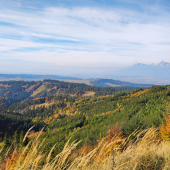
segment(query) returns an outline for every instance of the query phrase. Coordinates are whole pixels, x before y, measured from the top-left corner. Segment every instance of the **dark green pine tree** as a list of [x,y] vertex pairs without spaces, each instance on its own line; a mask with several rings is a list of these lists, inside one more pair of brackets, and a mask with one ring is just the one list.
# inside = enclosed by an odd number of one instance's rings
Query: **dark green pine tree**
[[3,140],[4,144],[5,147],[11,146],[9,145],[11,144],[7,135],[7,133],[5,133],[5,136]]
[[24,143],[23,141],[24,137],[24,132],[22,130],[20,134],[19,147],[22,147]]
[[20,140],[20,135],[19,137],[18,131],[15,131],[13,137],[13,138],[14,147],[18,147],[16,146],[18,145]]

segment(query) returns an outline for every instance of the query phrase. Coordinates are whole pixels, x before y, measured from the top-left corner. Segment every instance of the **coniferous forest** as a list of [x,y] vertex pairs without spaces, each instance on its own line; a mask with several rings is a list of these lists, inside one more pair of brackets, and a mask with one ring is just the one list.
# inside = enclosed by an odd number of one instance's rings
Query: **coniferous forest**
[[[101,160],[106,158],[111,160],[110,155],[113,157],[113,150],[115,158],[111,165],[112,168],[125,169],[132,169],[128,163],[132,160],[128,156],[126,160],[116,160],[118,155],[125,152],[129,147],[133,147],[137,148],[141,141],[145,140],[145,146],[152,148],[152,144],[158,145],[158,143],[170,141],[170,120],[169,116],[170,104],[170,86],[153,86],[149,88],[143,88],[135,89],[128,87],[121,88],[101,87],[97,87],[81,84],[62,82],[55,80],[45,80],[36,82],[14,81],[0,82],[0,125],[1,169],[11,168],[18,162],[12,157],[20,157],[22,154],[22,159],[25,160],[26,156],[31,151],[23,151],[27,146],[32,152],[31,148],[35,147],[35,143],[40,144],[39,148],[35,148],[41,151],[41,154],[47,154],[34,169],[42,169],[47,166],[46,161],[50,164],[50,160],[53,160],[57,166],[59,166],[59,157],[55,162],[56,156],[66,152],[63,150],[68,148],[69,152],[60,168],[67,169],[71,168],[73,162],[82,156],[86,156],[87,160],[86,169],[90,169],[90,166],[102,166],[105,164]],[[137,161],[136,168],[139,169],[152,169],[153,166],[157,166],[153,169],[163,169],[167,163],[165,157],[160,156],[155,153],[155,155],[145,155],[136,159],[144,162],[140,164]],[[84,157],[81,157],[81,161],[76,162],[74,165],[79,165]],[[146,163],[154,163],[150,168]],[[21,168],[24,163],[21,161],[20,164]],[[56,169],[51,164],[51,169]],[[123,166],[126,161],[127,167]],[[88,154],[93,156],[88,158]],[[103,148],[100,146],[108,146]],[[122,167],[118,168],[121,164]],[[95,162],[97,159],[99,162]]]

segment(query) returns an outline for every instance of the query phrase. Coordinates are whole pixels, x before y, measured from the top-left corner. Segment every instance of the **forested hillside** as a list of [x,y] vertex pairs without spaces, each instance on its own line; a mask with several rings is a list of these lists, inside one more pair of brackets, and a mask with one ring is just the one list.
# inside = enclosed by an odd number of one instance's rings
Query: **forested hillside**
[[[6,100],[6,98],[10,98],[11,99],[10,101],[16,100],[17,99],[21,101],[27,99],[50,96],[53,95],[77,96],[81,96],[87,92],[88,91],[96,92],[95,93],[96,96],[103,95],[112,94],[116,91],[118,91],[118,89],[110,88],[104,88],[91,86],[83,84],[76,83],[72,83],[64,82],[56,80],[45,80],[43,81],[31,81],[33,82],[25,81],[2,81],[0,84],[0,95],[2,99],[3,100],[4,96]],[[3,105],[3,101],[1,102]]]
[[[30,82],[22,81],[5,81],[0,83],[0,114],[1,118],[0,129],[0,137],[2,141],[6,133],[8,137],[12,136],[17,129],[19,134],[22,130],[25,132],[33,125],[35,124],[34,130],[38,131],[40,129],[46,124],[43,120],[35,121],[32,119],[39,116],[45,117],[49,116],[53,113],[53,109],[57,107],[63,109],[66,105],[65,100],[74,101],[76,98],[88,96],[98,96],[112,94],[116,93],[118,90],[111,88],[105,88],[90,86],[84,84],[72,83],[63,82],[55,80],[46,80],[42,81],[35,82],[35,81]],[[40,105],[41,107],[36,106]]]
[[[68,137],[73,132],[72,140],[82,140],[81,145],[85,144],[91,146],[95,145],[99,139],[105,136],[107,131],[113,127],[118,123],[120,128],[123,132],[125,136],[131,133],[138,128],[143,129],[151,127],[158,127],[164,123],[167,115],[168,115],[170,106],[169,103],[170,100],[169,95],[170,95],[169,86],[165,87],[157,86],[145,90],[141,89],[135,91],[129,92],[120,92],[114,95],[109,96],[80,98],[74,101],[64,101],[65,107],[54,106],[50,109],[54,111],[43,112],[43,116],[37,115],[36,120],[42,120],[48,125],[48,129],[44,135],[48,141],[53,144],[55,143],[59,143],[68,138]],[[46,113],[50,114],[44,119]]]
[[[156,86],[151,88],[143,90],[144,89],[140,89],[130,92],[118,92],[113,95],[102,96],[96,97],[94,95],[90,96],[77,97],[74,93],[74,89],[72,90],[62,89],[63,93],[68,94],[70,91],[73,92],[71,95],[56,95],[36,98],[14,103],[7,107],[2,107],[1,116],[5,115],[10,118],[16,123],[15,119],[20,120],[20,126],[23,126],[24,130],[34,124],[41,127],[46,124],[46,132],[47,138],[52,139],[51,143],[59,141],[58,142],[68,137],[68,135],[74,132],[74,135],[72,139],[82,139],[82,144],[85,143],[91,145],[95,144],[100,137],[104,135],[107,130],[113,126],[118,122],[120,127],[123,131],[125,135],[131,133],[137,128],[158,127],[165,121],[165,117],[168,113],[167,114],[167,109],[169,105],[169,97],[170,93],[169,86]],[[16,125],[15,124],[14,128],[12,123],[11,128],[15,130]],[[53,88],[50,84],[46,87]],[[25,90],[31,89],[33,85]],[[0,132],[3,133],[4,129]]]
[[[50,80],[46,80],[42,82],[3,82],[1,85],[1,93],[3,96],[1,97],[0,126],[1,145],[5,146],[6,149],[16,141],[19,145],[22,140],[18,139],[23,138],[23,131],[26,132],[31,126],[35,125],[27,139],[28,141],[39,135],[39,141],[45,140],[45,143],[49,143],[41,152],[49,152],[56,143],[58,147],[52,153],[51,157],[61,152],[67,140],[71,137],[70,143],[71,142],[76,140],[81,141],[77,147],[79,150],[81,147],[92,148],[97,145],[100,140],[108,136],[114,136],[115,130],[116,128],[120,132],[122,137],[124,138],[135,131],[136,129],[157,128],[164,125],[169,112],[170,104],[170,86],[156,86],[146,89],[139,88],[139,89],[131,91],[119,91],[112,88],[105,88],[89,86],[81,84],[68,83]],[[44,126],[43,133],[39,133],[39,132]],[[17,135],[18,140],[15,140]],[[11,91],[10,94],[6,92]],[[23,87],[20,90],[19,87]]]

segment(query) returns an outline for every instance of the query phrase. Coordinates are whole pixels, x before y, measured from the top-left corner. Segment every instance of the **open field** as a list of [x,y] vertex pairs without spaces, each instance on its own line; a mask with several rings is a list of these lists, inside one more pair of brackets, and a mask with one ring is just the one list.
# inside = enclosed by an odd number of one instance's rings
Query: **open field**
[[96,92],[89,91],[85,92],[82,96],[82,97],[93,96],[95,93]]
[[49,83],[45,82],[47,83],[43,83],[37,90],[35,90],[31,96],[32,97],[34,97],[38,94],[46,89],[46,85]]
[[83,80],[79,79],[81,80],[68,79],[57,79],[57,80],[66,82],[75,83],[83,83],[89,85],[91,85],[90,81],[94,80],[92,79],[81,79]]

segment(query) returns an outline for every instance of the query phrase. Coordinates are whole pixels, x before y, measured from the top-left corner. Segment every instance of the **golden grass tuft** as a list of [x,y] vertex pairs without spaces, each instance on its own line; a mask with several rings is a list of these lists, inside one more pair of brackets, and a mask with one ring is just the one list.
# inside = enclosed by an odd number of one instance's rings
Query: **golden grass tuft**
[[42,150],[44,146],[44,141],[40,142],[39,136],[28,143],[26,147],[19,151],[15,150],[10,156],[8,155],[6,159],[6,162],[0,161],[2,166],[1,167],[2,170],[41,170],[65,170],[63,169],[72,170],[148,170],[166,170],[170,169],[170,144],[165,142],[161,140],[157,137],[157,129],[152,128],[142,131],[136,131],[127,138],[120,139],[120,137],[115,138],[109,141],[105,139],[101,140],[96,147],[85,154],[76,155],[74,151],[80,142],[73,141],[71,144],[69,139],[63,148],[62,152],[57,155],[51,160],[51,154],[55,149],[56,145],[55,144],[49,153],[43,153]]

